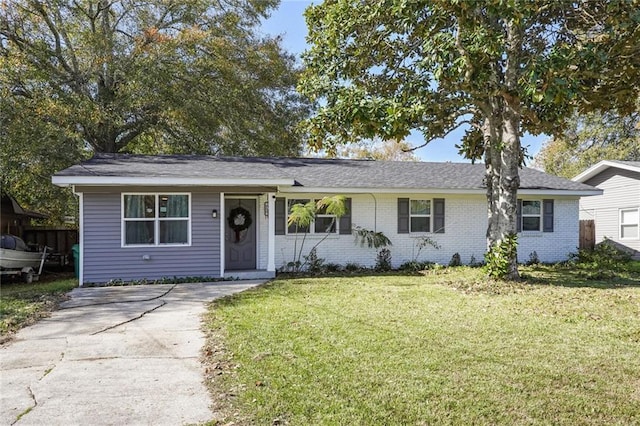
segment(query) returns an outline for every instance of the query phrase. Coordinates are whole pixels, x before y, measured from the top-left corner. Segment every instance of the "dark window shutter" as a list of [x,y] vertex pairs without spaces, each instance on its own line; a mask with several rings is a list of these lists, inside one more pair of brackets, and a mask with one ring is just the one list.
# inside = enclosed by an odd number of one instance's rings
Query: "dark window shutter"
[[278,197],[275,201],[275,235],[284,235],[286,228],[286,202],[285,198]]
[[398,228],[397,232],[400,234],[404,234],[409,233],[409,198],[398,198]]
[[522,232],[522,200],[518,198],[517,203],[517,218],[516,220],[517,232]]
[[346,213],[339,219],[339,234],[351,234],[352,230],[352,218],[351,214],[352,198],[345,198]]
[[445,199],[439,198],[433,199],[434,205],[434,226],[433,233],[445,233]]
[[554,200],[550,199],[544,199],[543,202],[543,232],[554,232]]

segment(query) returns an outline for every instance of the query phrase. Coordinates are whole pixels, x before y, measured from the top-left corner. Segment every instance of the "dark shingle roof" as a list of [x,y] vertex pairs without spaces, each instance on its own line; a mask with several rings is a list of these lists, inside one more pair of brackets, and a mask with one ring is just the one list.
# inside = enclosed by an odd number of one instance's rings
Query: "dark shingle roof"
[[[139,177],[235,179],[293,179],[297,185],[311,188],[440,189],[484,190],[483,180],[486,167],[482,164],[380,161],[364,160],[302,158],[278,158],[193,156],[184,155],[150,156],[119,154],[101,154],[92,159],[59,172],[55,176],[94,177]],[[530,168],[523,168],[520,173],[521,179],[521,189],[535,189],[593,191],[593,187],[558,177]]]

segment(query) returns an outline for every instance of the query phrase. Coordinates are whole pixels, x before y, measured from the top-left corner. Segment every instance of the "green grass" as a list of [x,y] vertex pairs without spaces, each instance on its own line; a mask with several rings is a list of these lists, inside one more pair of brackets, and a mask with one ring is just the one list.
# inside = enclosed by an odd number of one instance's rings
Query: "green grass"
[[0,342],[7,340],[12,333],[25,326],[30,324],[47,315],[56,306],[58,302],[64,299],[66,294],[79,284],[76,279],[62,279],[48,282],[36,282],[29,284],[18,282],[9,282],[3,281],[0,287]]
[[267,286],[216,302],[210,309],[207,324],[211,334],[207,351],[211,384],[215,399],[223,395],[233,395],[217,408],[227,415],[225,421],[256,424],[272,424],[276,419],[291,424],[388,424],[640,424],[640,276],[632,271],[608,282],[583,279],[577,271],[554,267],[522,268],[529,283],[487,283],[477,269],[459,268],[423,276],[388,275],[276,280]]

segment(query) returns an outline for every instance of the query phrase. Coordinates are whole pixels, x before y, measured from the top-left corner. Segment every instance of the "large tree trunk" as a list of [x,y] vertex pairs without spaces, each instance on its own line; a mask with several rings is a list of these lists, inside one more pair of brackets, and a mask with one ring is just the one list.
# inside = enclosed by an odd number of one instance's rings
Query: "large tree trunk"
[[506,26],[507,38],[506,61],[493,64],[496,92],[490,99],[483,128],[485,153],[488,212],[487,247],[489,253],[495,253],[505,258],[507,265],[501,274],[502,278],[514,280],[519,279],[517,263],[517,193],[520,183],[519,168],[522,163],[522,156],[520,142],[520,100],[512,94],[518,93],[518,82],[520,58],[522,46],[522,30],[517,21],[509,21]]
[[[519,135],[519,113],[502,99],[495,98],[492,107],[493,115],[485,120],[483,130],[485,145],[485,156],[488,218],[487,237],[487,249],[490,253],[503,243],[514,239],[517,232],[517,190],[519,186],[519,168],[521,161],[521,155]],[[515,249],[508,254],[508,267],[504,278],[512,280],[519,279],[517,263],[517,254]]]

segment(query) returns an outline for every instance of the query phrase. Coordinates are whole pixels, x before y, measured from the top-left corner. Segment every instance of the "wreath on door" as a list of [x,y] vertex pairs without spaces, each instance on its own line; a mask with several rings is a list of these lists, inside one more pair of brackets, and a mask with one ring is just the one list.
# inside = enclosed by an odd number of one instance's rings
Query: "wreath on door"
[[240,233],[250,227],[252,223],[251,213],[247,210],[242,207],[238,207],[231,210],[227,220],[229,226],[235,233],[235,243],[239,242],[240,238]]

